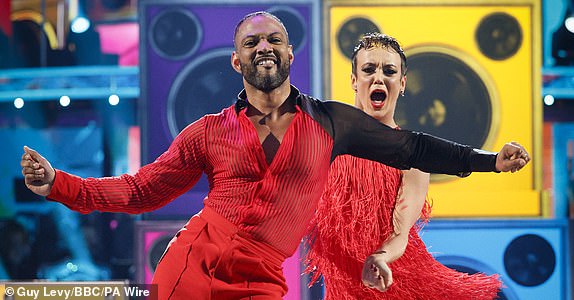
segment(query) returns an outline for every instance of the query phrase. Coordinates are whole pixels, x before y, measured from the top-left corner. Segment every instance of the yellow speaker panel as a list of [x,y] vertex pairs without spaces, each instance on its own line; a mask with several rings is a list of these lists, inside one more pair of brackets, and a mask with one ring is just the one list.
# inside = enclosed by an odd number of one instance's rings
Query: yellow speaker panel
[[395,116],[397,122],[402,128],[424,132],[490,151],[499,151],[506,142],[519,141],[533,156],[533,162],[518,173],[510,174],[476,173],[464,178],[432,174],[429,195],[433,202],[433,217],[529,217],[542,215],[540,199],[541,165],[540,161],[541,145],[540,54],[540,2],[533,0],[468,1],[435,0],[431,1],[348,1],[329,1],[325,3],[324,38],[326,78],[325,97],[353,104],[354,95],[350,82],[352,50],[358,39],[366,32],[377,31],[396,37],[406,51],[408,64],[406,96],[399,99]]

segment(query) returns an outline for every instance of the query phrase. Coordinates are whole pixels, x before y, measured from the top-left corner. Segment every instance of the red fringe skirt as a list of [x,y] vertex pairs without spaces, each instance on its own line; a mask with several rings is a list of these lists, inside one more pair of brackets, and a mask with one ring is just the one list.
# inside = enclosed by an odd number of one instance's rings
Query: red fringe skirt
[[390,264],[393,275],[393,284],[385,293],[362,286],[361,273],[364,260],[382,244],[392,233],[392,214],[402,177],[401,171],[378,163],[345,155],[337,158],[332,165],[327,186],[319,204],[317,215],[311,226],[309,238],[309,250],[307,255],[308,271],[312,273],[314,281],[322,274],[325,281],[326,299],[338,300],[355,299],[437,299],[455,299],[460,300],[495,299],[502,284],[497,275],[475,274],[471,275],[453,270],[443,265],[434,259],[419,236],[418,231],[430,214],[430,206],[427,202],[423,209],[421,222],[411,229],[407,247],[402,257]]

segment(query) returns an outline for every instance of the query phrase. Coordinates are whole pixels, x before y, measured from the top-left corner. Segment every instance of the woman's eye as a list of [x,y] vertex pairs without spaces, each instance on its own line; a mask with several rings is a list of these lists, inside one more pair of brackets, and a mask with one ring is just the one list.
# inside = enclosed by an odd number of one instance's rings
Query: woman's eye
[[385,74],[390,75],[396,74],[397,72],[396,70],[392,69],[387,69],[386,71],[385,69]]

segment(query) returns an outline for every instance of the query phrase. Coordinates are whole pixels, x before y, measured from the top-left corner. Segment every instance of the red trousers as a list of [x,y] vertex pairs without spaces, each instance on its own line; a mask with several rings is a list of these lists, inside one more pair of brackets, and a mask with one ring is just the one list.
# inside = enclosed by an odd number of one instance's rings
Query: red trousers
[[193,216],[187,224],[179,231],[171,242],[158,265],[152,283],[158,285],[159,300],[170,299],[224,300],[243,299],[263,300],[272,299],[280,299],[288,292],[282,269],[282,263],[286,258],[271,246],[254,240],[238,230],[236,226],[206,206],[198,215]]

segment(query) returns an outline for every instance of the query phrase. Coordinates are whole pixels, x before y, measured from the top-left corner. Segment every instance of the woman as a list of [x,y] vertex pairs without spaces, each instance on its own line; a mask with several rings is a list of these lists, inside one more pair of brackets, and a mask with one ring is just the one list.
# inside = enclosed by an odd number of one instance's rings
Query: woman
[[[326,288],[326,299],[494,299],[502,285],[497,275],[487,276],[483,274],[470,275],[447,268],[433,258],[418,235],[419,226],[414,226],[419,218],[424,222],[430,214],[430,206],[426,200],[429,180],[429,174],[414,169],[402,171],[371,161],[345,155],[337,157],[331,167],[328,184],[323,194],[311,232],[310,247],[307,258],[310,270],[314,273],[314,279],[323,274]],[[351,81],[355,94],[355,106],[390,127],[399,128],[394,120],[394,115],[397,99],[404,94],[406,83],[406,58],[398,42],[392,37],[378,33],[364,35],[353,53]]]

